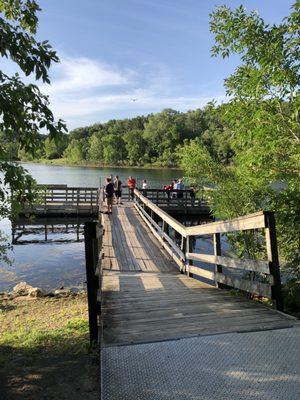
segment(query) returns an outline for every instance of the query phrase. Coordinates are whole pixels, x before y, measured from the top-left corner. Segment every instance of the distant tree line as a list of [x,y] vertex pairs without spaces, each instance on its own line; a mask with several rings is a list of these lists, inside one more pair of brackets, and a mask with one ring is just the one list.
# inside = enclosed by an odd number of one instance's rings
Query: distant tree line
[[[224,110],[226,105],[219,106],[209,103],[206,107],[186,112],[179,112],[172,109],[166,109],[158,113],[121,120],[111,120],[105,123],[100,123],[76,129],[55,139],[45,135],[40,134],[40,147],[36,152],[35,159],[64,159],[69,163],[96,163],[102,165],[120,165],[139,166],[152,165],[169,167],[179,165],[179,154],[185,142],[194,139],[200,140],[214,159],[228,165],[232,156],[232,151],[229,144],[230,131],[223,121]],[[5,142],[5,136],[0,134],[0,143],[6,146],[12,160],[33,160],[33,156],[10,141]]]

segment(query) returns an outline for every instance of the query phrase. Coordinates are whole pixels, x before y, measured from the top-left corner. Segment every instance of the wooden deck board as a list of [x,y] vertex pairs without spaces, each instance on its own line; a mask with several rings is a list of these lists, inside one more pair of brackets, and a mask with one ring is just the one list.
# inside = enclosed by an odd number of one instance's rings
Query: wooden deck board
[[[161,251],[161,246],[155,241],[153,236],[149,229],[143,223],[136,210],[132,207],[131,203],[125,203],[124,206],[114,207],[114,211],[112,215],[102,214],[102,223],[104,227],[103,249],[104,259],[116,260],[120,271],[168,272],[175,272],[176,268],[175,264],[167,254]],[[104,261],[104,270],[108,263]]]
[[293,318],[276,311],[267,308],[261,304],[241,297],[234,297],[227,291],[219,289],[179,273],[176,264],[164,250],[130,203],[125,203],[122,207],[114,207],[113,215],[102,214],[102,221],[105,230],[103,241],[103,265],[102,342],[102,346],[107,346],[174,339],[199,335],[217,334],[227,332],[240,332],[282,328],[292,326],[296,323]]

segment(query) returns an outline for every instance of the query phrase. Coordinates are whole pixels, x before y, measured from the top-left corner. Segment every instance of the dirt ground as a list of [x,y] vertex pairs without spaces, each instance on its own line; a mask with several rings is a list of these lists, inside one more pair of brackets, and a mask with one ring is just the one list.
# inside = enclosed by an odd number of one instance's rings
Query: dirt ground
[[35,360],[28,363],[21,357],[16,359],[8,364],[0,370],[0,396],[1,400],[42,400],[63,400],[67,399],[78,400],[98,400],[100,391],[99,387],[98,362],[97,357],[79,355],[61,356],[40,357]]
[[98,400],[100,391],[99,384],[99,351],[89,348],[86,294],[62,298],[51,298],[29,299],[23,297],[12,299],[0,298],[0,400],[7,400],[53,400],[62,400],[66,399],[79,400]]

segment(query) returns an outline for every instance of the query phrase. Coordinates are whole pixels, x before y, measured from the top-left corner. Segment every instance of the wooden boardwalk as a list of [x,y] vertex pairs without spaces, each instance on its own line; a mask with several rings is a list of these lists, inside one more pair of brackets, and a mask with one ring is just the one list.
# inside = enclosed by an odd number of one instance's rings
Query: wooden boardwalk
[[195,279],[180,274],[178,267],[171,257],[165,250],[135,209],[132,203],[126,203],[121,206],[115,207],[112,215],[102,214],[102,223],[104,227],[103,247],[102,306],[101,324],[102,322],[101,347],[127,344],[169,340],[200,335],[206,335],[229,332],[246,332],[291,327],[295,323],[295,319],[280,312],[270,309],[255,301],[250,301],[245,298],[232,296],[228,291],[219,289]]
[[103,218],[102,222],[105,233],[103,243],[103,255],[104,253],[103,266],[104,270],[117,271],[121,271],[158,272],[169,272],[176,273],[175,263],[168,258],[166,252],[162,251],[161,247],[153,235],[151,235],[149,228],[143,223],[137,212],[130,202],[123,205],[118,207],[114,207],[114,211],[113,215],[102,214]]

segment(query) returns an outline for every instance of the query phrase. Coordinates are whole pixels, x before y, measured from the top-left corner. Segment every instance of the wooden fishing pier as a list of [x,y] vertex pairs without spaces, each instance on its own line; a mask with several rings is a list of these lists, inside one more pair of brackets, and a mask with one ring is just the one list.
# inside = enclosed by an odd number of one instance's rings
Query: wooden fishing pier
[[[182,224],[171,215],[175,208],[184,212],[197,209],[209,217],[210,211],[203,201],[194,202],[187,194],[177,198],[158,190],[142,192],[136,189],[134,201],[124,198],[122,205],[113,207],[113,214],[107,214],[101,201],[101,193],[94,188],[90,190],[60,187],[52,190],[45,189],[44,203],[39,215],[61,213],[62,207],[95,216],[94,221],[85,222],[85,243],[90,332],[91,342],[101,347],[101,400],[138,399],[155,400],[162,399],[243,399],[260,400],[288,398],[297,400],[299,393],[299,382],[300,330],[298,320],[283,313],[283,306],[274,214],[264,211],[226,221],[210,222],[188,227]],[[222,234],[250,232],[264,240],[266,258],[259,260],[234,258],[223,249]],[[200,238],[210,239],[212,252],[200,251],[194,244]],[[273,308],[262,303],[268,299]]]
[[[23,217],[27,215],[31,215],[39,217],[61,217],[68,216],[89,217],[97,217],[102,208],[103,202],[103,190],[96,187],[71,187],[64,185],[44,184],[46,185],[37,185],[36,190],[36,199],[34,204],[24,203],[23,208],[20,214]],[[191,195],[190,190],[171,190],[167,191],[163,189],[147,189],[145,194],[149,200],[167,212],[177,215],[192,215],[209,216],[211,211],[203,197],[195,199]],[[129,200],[129,191],[127,187],[123,187],[122,198],[125,202]]]

